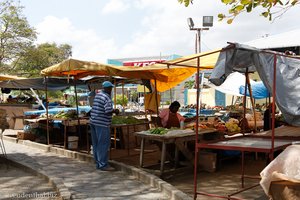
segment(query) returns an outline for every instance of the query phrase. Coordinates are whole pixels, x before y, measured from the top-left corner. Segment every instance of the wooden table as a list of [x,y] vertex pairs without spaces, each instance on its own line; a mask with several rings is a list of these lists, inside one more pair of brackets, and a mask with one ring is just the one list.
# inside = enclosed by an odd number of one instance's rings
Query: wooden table
[[[68,143],[67,135],[67,131],[68,127],[81,125],[85,125],[86,126],[87,142],[87,150],[88,154],[90,150],[89,143],[88,130],[89,120],[87,119],[78,119],[80,120],[76,119],[53,119],[57,121],[61,121],[61,122],[64,127],[64,148],[67,149],[67,141]],[[80,130],[80,127],[79,128]]]
[[[160,175],[162,175],[164,171],[164,167],[166,156],[166,144],[172,143],[175,144],[175,166],[178,162],[178,154],[180,150],[192,165],[194,164],[194,157],[193,153],[188,150],[185,146],[184,143],[188,141],[195,141],[195,134],[194,130],[186,129],[187,130],[182,130],[178,129],[180,130],[172,130],[167,133],[163,135],[161,135],[151,134],[150,131],[146,131],[138,132],[135,133],[137,137],[141,137],[141,138],[140,161],[139,162],[140,167],[143,167],[144,151],[145,145],[145,141],[146,139],[160,142],[162,143],[162,148],[160,166]],[[217,131],[216,129],[201,129],[199,132],[200,135],[206,134],[213,133]]]
[[[52,122],[50,123],[54,123],[54,121],[56,121],[60,123],[64,126],[64,132],[63,130],[64,137],[64,141],[63,143],[64,149],[67,149],[67,139],[68,141],[67,137],[68,127],[82,125],[86,126],[87,142],[87,150],[88,154],[90,150],[89,143],[88,130],[89,120],[87,119],[54,119],[50,119],[48,120]],[[26,121],[30,123],[39,123],[40,121],[44,121],[48,119],[46,118],[39,118],[37,119],[23,119]],[[50,128],[48,127],[47,127],[45,128]]]
[[133,129],[133,133],[137,131],[136,128],[138,126],[143,125],[145,126],[145,130],[148,130],[149,128],[149,122],[141,122],[143,123],[127,124],[112,124],[111,127],[114,131],[113,130],[114,134],[114,148],[116,148],[116,142],[117,138],[116,133],[117,133],[116,129],[119,128],[126,128],[127,130],[127,153],[129,156],[129,138],[130,140],[129,135],[130,134],[129,131],[131,126]]

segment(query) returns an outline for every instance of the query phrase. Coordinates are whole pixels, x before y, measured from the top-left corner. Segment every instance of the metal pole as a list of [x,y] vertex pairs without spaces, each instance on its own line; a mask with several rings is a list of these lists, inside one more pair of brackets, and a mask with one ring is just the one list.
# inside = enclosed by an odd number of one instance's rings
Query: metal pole
[[[197,78],[196,81],[196,89],[197,87],[196,94],[196,119],[195,136],[195,148],[194,165],[194,200],[198,199],[197,198],[197,176],[198,158],[198,151],[200,151],[198,148],[198,140],[199,122],[199,78]],[[197,77],[199,77],[200,69],[199,71],[200,65],[200,59],[198,56],[197,61]]]
[[49,146],[50,142],[49,127],[49,115],[48,108],[49,110],[48,103],[48,93],[47,89],[48,91],[47,87],[48,89],[47,77],[45,77],[45,90],[46,106],[46,118],[47,118],[46,122],[47,128],[46,126],[47,138],[47,143]]
[[198,43],[198,52],[195,53],[201,53],[201,29],[197,29]]

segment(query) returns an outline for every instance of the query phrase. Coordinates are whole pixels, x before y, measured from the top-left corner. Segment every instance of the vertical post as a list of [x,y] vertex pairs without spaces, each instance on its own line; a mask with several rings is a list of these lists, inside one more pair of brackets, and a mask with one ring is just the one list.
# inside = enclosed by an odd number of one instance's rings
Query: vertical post
[[125,109],[125,105],[124,96],[124,80],[122,80],[122,113],[124,116],[125,112],[124,114]]
[[49,118],[48,113],[49,115],[48,110],[48,95],[47,86],[48,88],[47,81],[47,77],[45,77],[45,91],[46,107],[46,115],[47,121],[46,119],[47,129],[46,127],[47,135],[47,143],[49,146],[50,142],[49,129]]
[[114,79],[114,86],[115,84],[114,91],[114,109],[116,109],[116,85],[117,87],[116,79]]
[[246,68],[245,79],[245,88],[243,100],[243,118],[244,122],[242,123],[243,127],[242,126],[243,130],[242,128],[243,137],[245,133],[246,119],[246,102],[247,94],[246,96],[247,92],[248,84],[247,85],[248,68]]
[[198,29],[197,30],[198,44],[198,52],[195,53],[201,53],[201,28],[200,28]]
[[159,116],[158,102],[158,99],[157,94],[158,96],[157,91],[157,82],[155,78],[155,98],[156,106],[157,116]]
[[148,119],[147,113],[145,109],[145,99],[146,93],[146,89],[145,84],[143,88],[144,88],[143,94],[144,92],[144,98],[143,96],[144,100],[144,107],[145,115],[145,119]]
[[254,102],[252,92],[250,81],[249,74],[248,72],[246,75],[246,82],[247,80],[249,94],[252,106],[252,109],[254,117],[254,129],[255,127],[254,133],[256,133],[257,127],[256,118],[256,114]]
[[200,109],[200,113],[198,114],[201,114],[201,110],[202,102],[203,91],[204,77],[204,73],[201,73],[201,81],[199,89],[200,89],[199,97],[200,101],[200,107],[199,105]]
[[272,145],[270,161],[272,161],[274,156],[273,154],[274,152],[274,143],[275,127],[275,113],[276,109],[275,107],[276,91],[276,70],[277,56],[278,55],[274,54],[273,73],[273,89],[272,94],[273,98],[272,105]]
[[[79,115],[79,108],[78,101],[77,86],[75,77],[73,77],[74,84],[75,96],[76,107],[77,117],[77,124],[76,128],[78,131],[79,136],[79,140],[80,142],[82,138],[81,131],[81,127]],[[78,150],[79,148],[79,144],[77,148]],[[68,140],[67,137],[66,139]]]
[[198,198],[197,197],[197,174],[198,156],[198,139],[199,121],[199,74],[200,68],[199,70],[200,64],[200,59],[198,56],[197,61],[197,70],[196,77],[197,75],[196,84],[196,89],[197,87],[196,94],[196,117],[195,140],[195,148],[194,172],[194,199]]

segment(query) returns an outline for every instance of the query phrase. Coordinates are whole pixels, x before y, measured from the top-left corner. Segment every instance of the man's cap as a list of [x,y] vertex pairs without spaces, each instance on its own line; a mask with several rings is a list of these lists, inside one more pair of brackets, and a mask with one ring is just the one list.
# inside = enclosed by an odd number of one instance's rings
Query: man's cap
[[113,87],[115,86],[109,81],[104,81],[102,84],[103,89],[104,88]]

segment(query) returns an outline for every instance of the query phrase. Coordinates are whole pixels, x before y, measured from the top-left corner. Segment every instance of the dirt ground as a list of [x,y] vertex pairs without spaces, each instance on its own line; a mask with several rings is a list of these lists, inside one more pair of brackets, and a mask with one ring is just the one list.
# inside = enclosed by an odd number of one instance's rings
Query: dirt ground
[[[216,171],[214,172],[198,171],[197,178],[197,192],[202,192],[215,194],[225,196],[236,192],[242,189],[241,186],[241,159],[239,155],[231,158],[218,162]],[[193,167],[189,164],[187,168],[183,165],[176,170],[173,169],[173,165],[167,163],[165,173],[161,178],[186,193],[193,197],[194,193],[194,174]],[[266,160],[264,155],[255,156],[254,152],[253,153],[246,154],[245,165],[245,174],[248,175],[258,176],[265,166],[266,164]],[[160,151],[154,144],[145,148],[147,149],[144,160],[144,165],[149,167],[142,168],[159,176]],[[111,159],[134,166],[139,167],[139,149],[131,149],[128,157],[128,150],[112,149],[111,154]],[[258,186],[233,196],[241,199],[268,200],[268,198],[260,186]],[[245,181],[245,187],[249,187],[259,183],[259,179],[251,179],[247,178]],[[202,200],[210,199],[212,200],[221,198],[214,198],[201,195],[197,195],[197,199]]]

